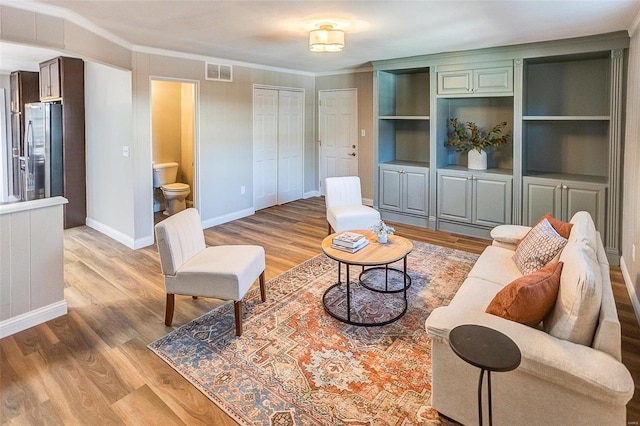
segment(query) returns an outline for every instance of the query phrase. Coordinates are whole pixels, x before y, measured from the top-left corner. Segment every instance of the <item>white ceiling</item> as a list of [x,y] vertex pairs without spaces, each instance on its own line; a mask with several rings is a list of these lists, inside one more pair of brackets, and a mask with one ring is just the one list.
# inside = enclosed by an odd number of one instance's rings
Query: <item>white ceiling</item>
[[[298,0],[294,1],[250,0],[130,0],[20,0],[32,4],[59,7],[68,19],[87,22],[103,29],[131,45],[171,50],[248,63],[315,73],[330,72],[368,65],[369,61],[434,53],[576,37],[630,29],[640,15],[640,0],[488,0],[444,1],[439,0],[333,1]],[[346,22],[346,47],[341,53],[313,53],[308,50],[308,32],[311,25],[326,19],[334,19]],[[1,61],[5,61],[4,47]]]

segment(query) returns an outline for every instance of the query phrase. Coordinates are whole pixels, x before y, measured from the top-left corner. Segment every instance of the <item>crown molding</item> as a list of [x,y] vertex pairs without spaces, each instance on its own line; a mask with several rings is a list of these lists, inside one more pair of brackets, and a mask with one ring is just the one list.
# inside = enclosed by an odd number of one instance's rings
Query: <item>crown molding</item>
[[125,48],[131,50],[132,44],[86,19],[78,14],[67,9],[35,2],[34,0],[0,0],[0,5],[6,6],[62,18],[112,42]]
[[155,55],[172,57],[176,58],[214,63],[224,65],[231,65],[263,70],[295,74],[313,77],[316,76],[316,73],[284,68],[268,66],[252,63],[232,60],[184,52],[145,46],[134,45],[131,49],[134,52],[151,54]]
[[232,60],[184,52],[138,45],[133,44],[117,36],[76,13],[66,9],[41,3],[34,0],[0,0],[0,5],[34,12],[62,18],[133,52],[144,53],[169,57],[238,66],[269,71],[280,72],[313,77],[356,73],[363,72],[370,72],[374,70],[370,65],[361,68],[331,72],[325,72],[317,73],[285,68],[269,66],[253,63]]

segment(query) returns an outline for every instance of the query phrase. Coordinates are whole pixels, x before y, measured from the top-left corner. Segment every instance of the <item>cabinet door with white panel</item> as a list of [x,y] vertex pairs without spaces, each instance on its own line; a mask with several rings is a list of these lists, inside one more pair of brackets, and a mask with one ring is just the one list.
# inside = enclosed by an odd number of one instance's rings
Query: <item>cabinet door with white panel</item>
[[379,200],[379,209],[425,217],[428,215],[429,169],[425,167],[413,166],[399,162],[394,162],[394,164],[381,164],[379,170],[380,189]]
[[592,216],[597,230],[604,234],[605,230],[605,221],[606,195],[607,185],[601,183],[576,181],[525,176],[523,180],[523,200],[524,224],[530,226],[536,223],[540,217],[547,213],[552,213],[556,218],[568,222],[577,211],[586,211]]
[[452,166],[451,168],[440,169],[437,171],[438,177],[438,211],[437,215],[438,219],[463,224],[470,224],[482,227],[492,227],[502,224],[508,224],[512,223],[511,213],[512,209],[512,176],[507,173],[481,172],[471,172],[461,167]]
[[472,223],[479,225],[492,227],[503,224],[508,224],[512,223],[511,210],[512,212],[512,180],[511,176],[500,176],[492,175],[474,174],[472,177],[473,190],[472,191]]
[[437,195],[437,215],[438,219],[442,219],[451,220],[456,222],[471,223],[471,212],[472,190],[470,175],[463,173],[459,174],[455,173],[448,173],[438,170],[437,174],[438,178]]
[[507,96],[513,94],[513,65],[511,61],[502,61],[497,63],[489,63],[469,64],[462,66],[442,66],[438,68],[437,78],[438,82],[437,94],[440,96],[474,96],[478,95],[485,96]]

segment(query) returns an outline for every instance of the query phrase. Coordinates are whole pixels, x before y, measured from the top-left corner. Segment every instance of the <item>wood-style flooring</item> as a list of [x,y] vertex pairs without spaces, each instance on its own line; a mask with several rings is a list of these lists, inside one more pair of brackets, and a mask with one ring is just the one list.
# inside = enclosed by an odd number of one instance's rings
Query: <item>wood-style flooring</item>
[[[219,305],[219,301],[177,296],[173,327],[164,327],[165,295],[156,246],[133,251],[86,226],[65,230],[65,296],[70,310],[67,315],[0,340],[0,423],[26,425],[49,424],[80,425],[105,424],[154,425],[232,425],[236,423],[145,346],[149,343]],[[204,234],[208,245],[242,243],[263,245],[266,251],[267,280],[320,253],[320,243],[327,234],[323,198],[311,198],[259,211],[252,216],[207,229]],[[628,406],[628,422],[635,425],[640,419],[640,332],[619,267],[610,269],[623,335],[623,361],[632,373],[636,384],[636,396]],[[478,253],[488,245],[489,241],[395,224],[397,234],[412,239]]]

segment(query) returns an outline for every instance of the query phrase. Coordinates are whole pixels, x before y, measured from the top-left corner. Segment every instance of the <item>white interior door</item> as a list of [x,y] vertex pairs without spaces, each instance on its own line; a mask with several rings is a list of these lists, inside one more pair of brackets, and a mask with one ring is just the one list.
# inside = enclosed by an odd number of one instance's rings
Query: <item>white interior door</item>
[[320,163],[320,181],[321,193],[324,194],[324,181],[325,177],[344,176],[358,176],[358,132],[357,109],[357,89],[348,89],[344,90],[319,90],[319,115]]
[[264,208],[293,201],[302,198],[303,192],[303,152],[304,130],[304,92],[300,91],[272,88],[254,88],[254,209],[258,210]]
[[277,137],[278,121],[278,90],[255,88],[253,97],[254,119],[253,139],[254,163],[253,192],[254,190],[254,209],[261,209],[277,204],[277,169],[278,141]]
[[303,150],[303,93],[298,91],[279,90],[278,115],[278,159],[277,168],[278,172],[277,195],[277,203],[281,204],[301,199],[303,194],[302,162]]

